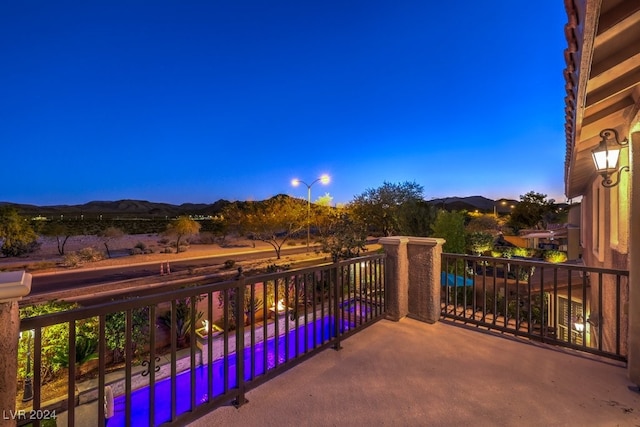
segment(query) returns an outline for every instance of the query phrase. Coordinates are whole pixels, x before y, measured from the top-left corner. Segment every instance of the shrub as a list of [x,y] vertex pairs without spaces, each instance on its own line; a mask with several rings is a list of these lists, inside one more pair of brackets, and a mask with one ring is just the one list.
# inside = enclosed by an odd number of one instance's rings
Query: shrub
[[142,242],[138,242],[134,247],[134,249],[139,249],[141,253],[144,253],[147,249],[147,248],[146,244]]
[[507,258],[507,259],[511,258],[514,254],[514,248],[509,247],[495,246],[491,251],[491,257]]
[[[106,323],[105,326],[107,348],[112,351],[114,361],[119,362],[123,359],[127,351],[126,346],[126,312],[117,312],[115,313],[107,314],[105,319]],[[134,357],[140,356],[148,342],[149,322],[149,307],[145,307],[137,308],[132,310],[132,346],[129,350]]]
[[[41,353],[42,361],[41,372],[43,383],[53,380],[61,373],[60,371],[65,365],[64,357],[61,356],[61,350],[68,347],[69,326],[67,322],[49,326],[42,329],[42,346]],[[98,317],[81,319],[76,322],[76,348],[83,347],[87,351],[81,350],[82,354],[75,357],[85,359],[90,358],[91,348],[98,335]],[[21,319],[70,310],[76,308],[77,304],[53,301],[43,304],[25,307],[19,310]],[[28,347],[28,341],[31,340],[31,349],[33,349],[33,336],[24,333],[19,343],[18,361],[19,365],[18,374],[19,379],[24,379],[26,364],[26,354]]]
[[170,247],[165,247],[163,251],[161,252],[166,253],[173,253],[173,249]]
[[135,247],[129,250],[130,255],[139,255],[143,254],[143,250],[137,247]]
[[80,256],[75,252],[71,252],[73,253],[68,253],[64,255],[63,264],[64,266],[72,268],[81,265],[82,263]]
[[175,324],[175,329],[177,342],[177,346],[180,348],[185,347],[190,337],[191,325],[191,315],[192,309],[196,309],[195,316],[196,323],[202,318],[204,313],[197,310],[197,300],[193,304],[193,300],[187,298],[176,300],[175,321],[173,320],[171,310],[167,311],[157,318],[157,324],[163,326],[167,331],[171,331],[172,324]]
[[86,247],[77,252],[82,261],[91,262],[99,261],[104,259],[105,257],[103,253],[91,247]]
[[[87,337],[83,335],[76,336],[75,351],[76,351],[75,358],[75,362],[77,365],[81,365],[92,360],[98,359],[98,355],[97,351],[98,347],[98,341],[96,337]],[[56,348],[56,352],[53,358],[54,363],[56,363],[65,368],[69,368],[69,345],[67,341],[65,346]]]
[[513,256],[524,257],[530,257],[532,252],[529,248],[515,247],[517,248],[513,248]]
[[555,263],[561,263],[567,261],[567,256],[566,252],[554,250],[549,250],[544,253],[544,259],[546,262]]
[[40,247],[40,243],[34,240],[34,241],[27,242],[19,240],[16,240],[9,244],[9,243],[5,241],[1,248],[2,254],[7,257],[17,257],[25,255],[29,253],[35,252]]
[[481,255],[485,252],[491,250],[493,245],[494,239],[493,235],[487,232],[478,231],[469,233],[466,237],[468,248],[473,254],[477,255]]
[[169,244],[169,239],[165,238],[162,238],[158,240],[158,244],[165,245]]
[[272,273],[289,270],[292,266],[289,264],[285,264],[279,265],[275,264],[271,264],[266,267],[266,272],[268,273]]
[[230,269],[234,267],[235,265],[235,260],[229,259],[224,262],[224,268],[226,269]]

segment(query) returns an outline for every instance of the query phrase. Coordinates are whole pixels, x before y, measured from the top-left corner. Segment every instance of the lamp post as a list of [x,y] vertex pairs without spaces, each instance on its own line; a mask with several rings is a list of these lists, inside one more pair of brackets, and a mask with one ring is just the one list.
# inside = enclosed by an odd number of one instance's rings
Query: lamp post
[[303,184],[308,188],[307,197],[307,252],[309,251],[310,243],[310,216],[311,194],[311,187],[318,182],[327,185],[330,181],[330,177],[325,174],[308,184],[301,180],[296,178],[291,181],[291,184],[296,188],[299,184]]
[[[493,209],[494,211],[494,215],[497,219],[498,215],[498,211],[497,206],[494,202]],[[500,203],[500,205],[504,206],[508,203],[504,200],[503,199]]]
[[[29,401],[33,399],[33,387],[30,368],[31,364],[31,340],[33,336],[33,331],[29,330],[27,333],[27,341],[26,368],[23,393],[22,401],[25,402]],[[20,338],[22,338],[22,331],[20,334]]]

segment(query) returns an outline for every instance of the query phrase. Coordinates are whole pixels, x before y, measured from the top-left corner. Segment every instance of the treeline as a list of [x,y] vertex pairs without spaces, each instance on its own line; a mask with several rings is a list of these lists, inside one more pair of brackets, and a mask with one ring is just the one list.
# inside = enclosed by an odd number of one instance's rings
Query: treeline
[[323,251],[330,253],[334,259],[356,256],[364,249],[367,236],[380,236],[403,235],[446,238],[446,252],[479,254],[490,250],[493,242],[502,233],[509,234],[528,227],[545,228],[547,223],[558,221],[561,213],[553,200],[547,200],[546,195],[532,192],[525,194],[510,215],[485,214],[463,211],[449,212],[424,200],[422,186],[414,182],[392,183],[384,182],[382,186],[365,190],[345,206],[331,207],[330,199],[322,198],[309,205],[305,200],[281,195],[262,201],[228,203],[215,217],[199,220],[187,216],[171,219],[134,219],[94,218],[42,220],[31,220],[21,217],[14,207],[0,207],[0,237],[3,241],[1,251],[6,256],[18,256],[35,250],[37,235],[53,236],[58,239],[60,255],[64,255],[64,244],[71,235],[96,235],[102,237],[108,252],[108,241],[123,234],[145,234],[162,233],[176,237],[176,251],[180,252],[180,242],[186,243],[190,237],[205,232],[223,245],[227,236],[234,235],[265,242],[272,246],[278,259],[284,244],[291,239],[305,236],[322,245]]

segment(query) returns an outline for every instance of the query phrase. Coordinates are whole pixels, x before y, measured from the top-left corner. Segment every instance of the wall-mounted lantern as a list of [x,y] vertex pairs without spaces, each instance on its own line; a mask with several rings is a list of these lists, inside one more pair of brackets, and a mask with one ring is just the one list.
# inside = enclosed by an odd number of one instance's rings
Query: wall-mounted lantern
[[619,178],[615,181],[611,178],[623,171],[630,171],[628,166],[617,167],[621,149],[628,145],[628,138],[620,141],[618,133],[615,129],[605,129],[600,132],[601,140],[598,146],[592,150],[592,154],[597,173],[601,174],[603,178],[602,185],[607,188],[616,186],[619,182]]

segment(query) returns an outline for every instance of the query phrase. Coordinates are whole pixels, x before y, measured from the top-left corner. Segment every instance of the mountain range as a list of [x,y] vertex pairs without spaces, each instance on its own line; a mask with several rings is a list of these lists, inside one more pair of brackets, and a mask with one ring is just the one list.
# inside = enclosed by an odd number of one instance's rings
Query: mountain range
[[[185,203],[178,205],[140,200],[131,200],[127,199],[115,201],[92,201],[85,204],[75,205],[59,205],[41,206],[26,204],[18,204],[7,202],[0,202],[0,206],[14,206],[22,215],[35,217],[40,216],[47,217],[64,215],[71,217],[75,216],[94,217],[100,216],[129,218],[136,217],[174,217],[182,215],[215,215],[221,212],[224,207],[232,202],[222,199],[210,204]],[[485,212],[492,212],[495,207],[499,213],[508,213],[511,206],[519,202],[511,199],[502,199],[494,200],[479,196],[470,196],[468,197],[449,197],[429,200],[428,203],[444,207],[448,210],[477,210]]]
[[26,204],[19,204],[4,202],[0,202],[0,206],[14,206],[23,216],[41,216],[45,217],[65,215],[70,217],[82,215],[87,218],[100,216],[129,218],[136,217],[174,217],[182,215],[215,215],[231,202],[221,199],[212,204],[202,204],[186,203],[178,205],[140,200],[131,200],[127,199],[115,201],[93,201],[78,205],[59,205],[41,206]]

